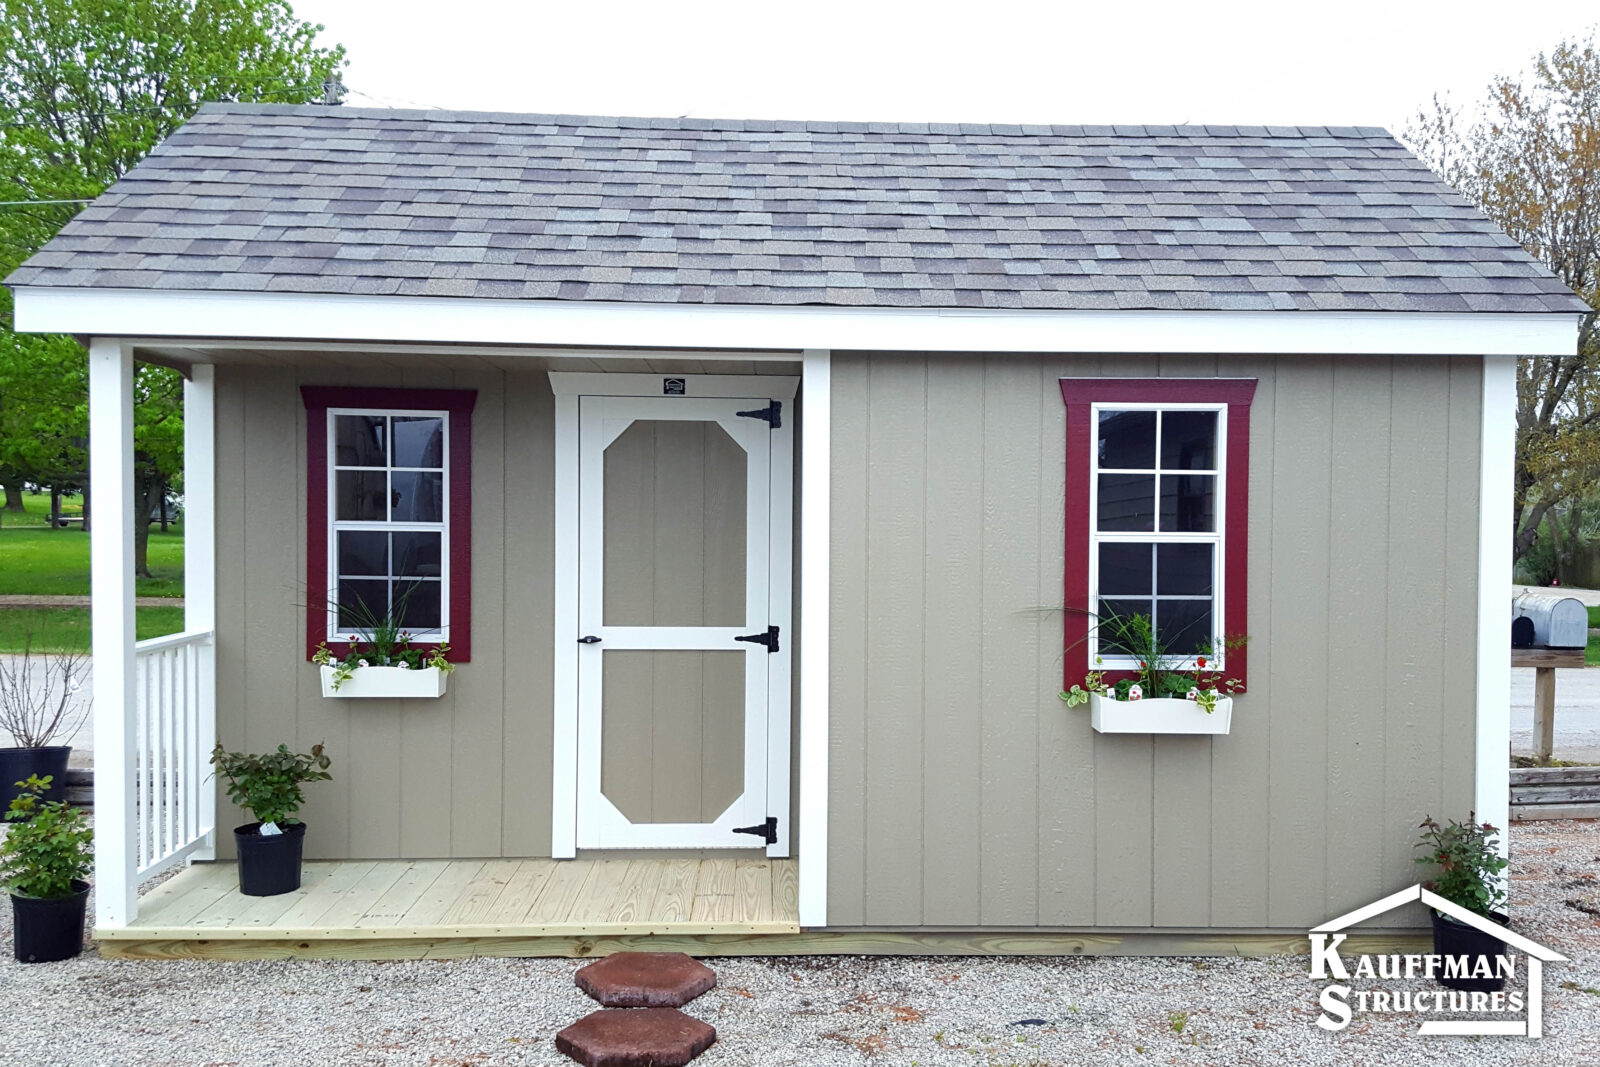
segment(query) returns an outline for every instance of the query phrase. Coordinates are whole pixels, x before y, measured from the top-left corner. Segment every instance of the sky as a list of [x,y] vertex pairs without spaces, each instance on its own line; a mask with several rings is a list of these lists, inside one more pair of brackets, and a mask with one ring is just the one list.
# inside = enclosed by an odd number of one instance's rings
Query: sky
[[1596,0],[1523,0],[1519,3],[1287,0],[1275,3],[986,0],[908,4],[881,0],[778,2],[707,0],[559,0],[293,0],[297,16],[325,25],[325,38],[348,48],[347,104],[637,116],[1059,123],[1211,123],[1384,126],[1398,131],[1438,91],[1465,105],[1481,99],[1491,78],[1524,70],[1534,55],[1566,38],[1587,37],[1600,20]]

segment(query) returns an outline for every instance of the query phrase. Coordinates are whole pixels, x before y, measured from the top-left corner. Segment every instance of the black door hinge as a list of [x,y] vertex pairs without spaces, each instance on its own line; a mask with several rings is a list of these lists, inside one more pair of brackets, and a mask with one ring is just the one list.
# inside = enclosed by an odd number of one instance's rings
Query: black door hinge
[[769,845],[775,844],[777,840],[777,818],[769,815],[762,824],[752,826],[732,829],[734,833],[743,834],[748,834],[760,837]]
[[771,401],[766,408],[735,412],[740,417],[760,419],[766,422],[774,429],[781,427],[781,412],[782,404],[778,401]]
[[779,627],[775,625],[770,625],[765,633],[737,636],[733,639],[737,641],[764,645],[771,654],[779,651]]

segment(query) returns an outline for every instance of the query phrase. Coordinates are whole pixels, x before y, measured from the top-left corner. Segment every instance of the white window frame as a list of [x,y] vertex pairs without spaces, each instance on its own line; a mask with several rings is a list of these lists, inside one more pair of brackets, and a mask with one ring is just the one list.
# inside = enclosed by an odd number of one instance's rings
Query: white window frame
[[[412,643],[427,644],[448,642],[450,629],[451,582],[450,547],[452,503],[450,410],[444,409],[330,407],[327,411],[325,470],[327,477],[327,528],[326,544],[328,573],[326,639],[329,643],[342,642],[352,635],[364,640],[370,639],[371,630],[338,628],[339,598],[338,534],[342,531],[403,532],[441,532],[440,626],[432,630],[411,632]],[[366,520],[338,520],[337,515],[337,473],[342,470],[365,470],[369,471],[434,473],[434,469],[402,466],[368,467],[342,466],[337,463],[336,417],[353,415],[393,418],[438,418],[442,422],[445,448],[442,455],[443,519],[439,522],[405,522]],[[392,456],[391,430],[386,433],[386,447]],[[392,557],[388,581],[394,582]]]
[[[1214,653],[1207,657],[1206,671],[1226,669],[1225,614],[1227,523],[1226,492],[1228,403],[1134,402],[1097,401],[1090,405],[1090,417],[1089,534],[1089,611],[1097,613],[1101,602],[1098,570],[1099,548],[1102,543],[1197,543],[1213,545],[1212,633],[1209,639]],[[1151,474],[1153,470],[1158,501],[1162,474],[1215,475],[1214,532],[1102,531],[1098,530],[1098,483],[1100,474]],[[1161,466],[1161,418],[1157,423],[1153,469],[1102,468],[1099,464],[1099,432],[1101,411],[1211,411],[1217,414],[1215,467],[1210,470],[1164,470]],[[1091,622],[1089,633],[1089,656],[1092,669],[1114,671],[1138,670],[1137,657],[1102,653],[1097,625]],[[1175,669],[1198,670],[1197,655],[1171,662]],[[1207,599],[1198,595],[1158,598],[1155,576],[1152,572],[1151,604],[1161,599]],[[1159,504],[1154,524],[1159,525]]]

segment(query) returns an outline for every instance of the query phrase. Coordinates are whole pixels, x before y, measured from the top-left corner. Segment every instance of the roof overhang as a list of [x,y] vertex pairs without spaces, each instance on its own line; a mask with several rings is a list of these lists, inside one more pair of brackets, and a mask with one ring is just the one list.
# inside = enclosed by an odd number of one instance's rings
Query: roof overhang
[[661,304],[74,288],[17,287],[14,317],[18,331],[93,336],[344,342],[786,350],[812,349],[947,352],[1468,355],[1567,355],[1575,352],[1580,315],[1568,313],[1471,313],[1252,311],[1093,311]]

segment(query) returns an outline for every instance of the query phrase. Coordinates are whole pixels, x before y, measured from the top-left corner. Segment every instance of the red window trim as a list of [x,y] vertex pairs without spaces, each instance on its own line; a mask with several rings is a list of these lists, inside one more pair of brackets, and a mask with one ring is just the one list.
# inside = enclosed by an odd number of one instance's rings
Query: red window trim
[[[1065,548],[1064,687],[1080,684],[1089,668],[1089,620],[1082,610],[1088,608],[1090,559],[1090,481],[1094,443],[1091,405],[1098,403],[1225,403],[1227,407],[1226,473],[1223,636],[1230,638],[1247,634],[1247,586],[1249,410],[1257,384],[1257,379],[1064,378],[1059,381],[1066,410]],[[1246,644],[1227,651],[1225,674],[1246,682]],[[1106,672],[1110,681],[1132,676],[1134,672]]]
[[[476,390],[446,390],[301,386],[301,393],[307,412],[307,543],[306,654],[309,659],[325,639],[327,624],[328,556],[328,466],[327,413],[330,408],[365,408],[383,410],[444,410],[448,412],[450,441],[449,468],[452,487],[460,491],[453,492],[449,504],[450,540],[450,660],[462,663],[470,661],[471,549],[471,415],[476,399]],[[348,652],[348,644],[329,642],[329,648],[340,657]]]

